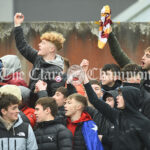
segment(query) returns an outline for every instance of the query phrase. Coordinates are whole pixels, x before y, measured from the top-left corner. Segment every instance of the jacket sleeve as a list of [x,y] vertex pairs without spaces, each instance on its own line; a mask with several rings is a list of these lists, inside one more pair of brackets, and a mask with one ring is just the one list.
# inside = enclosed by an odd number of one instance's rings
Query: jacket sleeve
[[67,86],[68,96],[72,94],[77,93],[76,88],[71,84],[67,84]]
[[57,149],[62,150],[72,150],[72,134],[66,127],[62,125],[60,129],[59,127],[58,136],[58,146],[59,148]]
[[116,110],[110,107],[109,105],[102,101],[98,99],[97,95],[96,95],[91,86],[90,83],[86,83],[88,84],[84,84],[85,89],[88,96],[89,100],[97,110],[101,113],[102,113],[102,115],[106,116],[112,123],[116,123],[115,122],[118,118],[119,112]]
[[111,147],[112,145],[112,138],[108,137],[110,136],[104,135],[103,134],[102,141],[101,140],[102,144],[106,144],[106,145]]
[[126,64],[133,63],[133,62],[126,54],[122,49],[120,46],[120,45],[114,33],[112,31],[109,36],[108,41],[110,49],[112,55],[116,61],[120,66],[122,69]]
[[33,49],[33,48],[28,45],[24,37],[23,30],[21,26],[17,27],[15,27],[14,32],[16,44],[16,46],[20,53],[29,61],[33,64],[35,60],[37,55],[37,51]]
[[84,111],[85,111],[91,116],[93,120],[96,124],[98,127],[98,133],[100,133],[101,129],[100,130],[102,118],[101,120],[102,117],[102,114],[96,109],[89,106],[87,106]]
[[137,130],[138,135],[142,141],[142,142],[147,149],[145,150],[150,150],[150,135],[149,131],[145,131],[144,129],[142,130]]
[[46,90],[41,90],[43,91],[39,91],[37,94],[38,99],[44,97],[48,97],[48,94]]
[[27,150],[38,150],[38,148],[35,136],[33,131],[30,125],[29,124],[28,133],[27,146]]
[[33,128],[35,126],[36,122],[36,118],[35,113],[34,115],[35,110],[31,108],[29,108],[26,114],[25,114],[29,120],[32,127]]

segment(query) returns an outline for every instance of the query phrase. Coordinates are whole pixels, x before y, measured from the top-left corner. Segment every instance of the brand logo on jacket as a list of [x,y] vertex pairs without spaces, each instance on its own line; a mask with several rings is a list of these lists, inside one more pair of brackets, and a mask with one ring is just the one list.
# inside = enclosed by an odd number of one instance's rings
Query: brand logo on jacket
[[93,124],[93,128],[91,128],[92,130],[97,131],[98,129],[97,125]]
[[55,140],[56,139],[52,136],[48,136],[48,140],[49,138],[50,142],[54,142]]
[[55,82],[61,82],[62,79],[61,76],[56,76],[55,80],[57,81]]
[[114,126],[111,126],[112,129],[114,129]]
[[24,132],[20,132],[16,134],[19,136],[25,136],[25,133]]

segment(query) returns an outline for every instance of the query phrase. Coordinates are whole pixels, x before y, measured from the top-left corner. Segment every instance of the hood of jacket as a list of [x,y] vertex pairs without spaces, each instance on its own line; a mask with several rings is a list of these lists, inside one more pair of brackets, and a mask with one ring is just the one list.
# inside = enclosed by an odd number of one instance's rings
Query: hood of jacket
[[130,111],[139,111],[139,109],[141,109],[143,102],[143,101],[140,94],[140,90],[137,88],[130,86],[126,86],[122,88],[121,89],[122,95],[124,99],[125,103],[125,109],[123,110]]
[[55,65],[59,67],[63,70],[64,68],[64,60],[60,55],[56,54],[56,56],[55,60],[47,61],[46,60],[47,63]]
[[6,77],[11,74],[21,70],[21,63],[19,58],[15,55],[6,55],[0,58],[0,59],[2,62],[4,70],[3,75],[5,77]]
[[123,86],[132,86],[136,88],[140,89],[140,84],[138,83],[133,83],[123,82]]
[[105,92],[103,96],[103,100],[106,101],[106,98],[109,97],[113,97],[114,99],[115,104],[114,107],[118,106],[117,105],[116,100],[117,95],[118,97],[118,91],[116,90],[112,90]]
[[102,89],[103,91],[107,91],[114,90],[118,88],[122,85],[122,81],[120,80],[116,80],[114,85],[112,87],[106,86],[108,85],[103,85],[101,84]]
[[91,116],[86,112],[83,112],[81,115],[80,119],[75,121],[71,122],[71,119],[69,118],[67,118],[67,122],[75,124],[81,123],[89,120],[92,120]]
[[17,86],[20,88],[21,92],[22,100],[23,104],[29,104],[30,99],[31,91],[30,89],[24,86]]

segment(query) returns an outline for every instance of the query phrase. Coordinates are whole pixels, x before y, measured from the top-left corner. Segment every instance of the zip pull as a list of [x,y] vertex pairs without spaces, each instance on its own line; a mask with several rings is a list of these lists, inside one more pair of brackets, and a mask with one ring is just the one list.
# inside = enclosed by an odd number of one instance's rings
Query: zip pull
[[13,126],[13,134],[15,137],[15,130]]

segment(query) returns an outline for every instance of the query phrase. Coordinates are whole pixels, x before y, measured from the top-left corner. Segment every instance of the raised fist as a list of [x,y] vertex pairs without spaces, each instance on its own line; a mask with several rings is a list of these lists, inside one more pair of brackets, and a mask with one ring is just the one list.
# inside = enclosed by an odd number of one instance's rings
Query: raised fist
[[87,71],[89,67],[89,61],[85,59],[83,59],[80,65],[84,71],[84,72],[88,72]]
[[48,89],[47,88],[47,83],[41,80],[37,80],[39,81],[35,84],[35,88],[36,90],[34,91],[38,92],[44,90]]
[[14,17],[14,23],[15,27],[20,26],[24,20],[24,15],[21,13],[16,13]]

